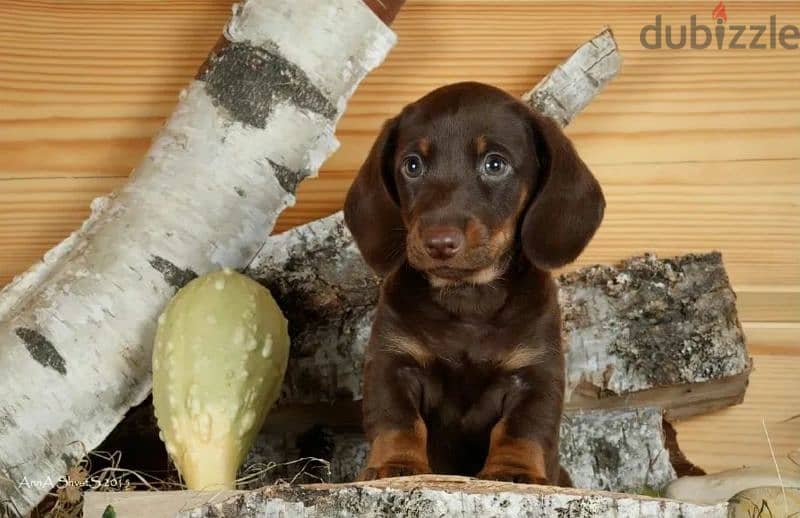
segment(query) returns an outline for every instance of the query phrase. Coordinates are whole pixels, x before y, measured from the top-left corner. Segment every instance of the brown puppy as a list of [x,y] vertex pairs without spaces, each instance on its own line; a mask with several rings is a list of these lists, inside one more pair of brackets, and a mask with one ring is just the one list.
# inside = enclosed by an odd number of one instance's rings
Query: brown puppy
[[601,222],[605,204],[601,188],[555,122],[528,109],[525,105],[499,89],[476,83],[461,83],[434,90],[387,122],[348,193],[345,206],[345,220],[368,264],[385,278],[366,356],[364,375],[364,427],[372,446],[362,479],[436,472],[528,483],[568,484],[568,477],[560,471],[557,450],[564,389],[564,367],[557,289],[549,272],[574,260],[588,243]]

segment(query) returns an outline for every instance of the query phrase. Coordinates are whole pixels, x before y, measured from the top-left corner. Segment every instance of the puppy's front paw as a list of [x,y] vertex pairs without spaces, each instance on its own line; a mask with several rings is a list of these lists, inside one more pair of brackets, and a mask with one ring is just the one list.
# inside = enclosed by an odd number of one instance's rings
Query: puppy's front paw
[[549,485],[547,478],[525,467],[510,465],[495,465],[486,467],[476,475],[478,479],[491,480],[518,483],[544,485]]
[[359,476],[359,480],[365,481],[391,477],[409,476],[421,474],[431,473],[430,468],[417,463],[401,462],[388,462],[378,466],[368,467],[363,470]]

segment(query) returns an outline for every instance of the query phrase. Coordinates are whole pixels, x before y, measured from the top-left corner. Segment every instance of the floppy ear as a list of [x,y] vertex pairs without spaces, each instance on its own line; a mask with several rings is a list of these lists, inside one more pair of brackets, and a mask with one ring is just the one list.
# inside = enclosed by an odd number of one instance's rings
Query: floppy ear
[[352,234],[361,253],[368,265],[379,275],[386,275],[402,262],[405,255],[406,230],[401,215],[393,175],[393,161],[398,117],[386,121],[368,156],[347,193],[344,208],[345,221]]
[[605,205],[605,201],[600,185],[576,152],[572,144],[554,120],[531,112],[533,130],[536,152],[540,167],[537,189],[524,217],[521,229],[521,240],[524,253],[533,264],[542,269],[551,270],[574,261],[587,245],[602,221]]

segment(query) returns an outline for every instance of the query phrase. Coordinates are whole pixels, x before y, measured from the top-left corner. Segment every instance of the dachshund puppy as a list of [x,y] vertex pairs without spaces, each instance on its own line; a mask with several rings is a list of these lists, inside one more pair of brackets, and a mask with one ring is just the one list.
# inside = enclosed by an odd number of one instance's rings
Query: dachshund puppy
[[558,125],[497,88],[477,83],[459,83],[435,90],[387,121],[348,193],[345,205],[345,219],[365,260],[384,280],[365,359],[363,413],[365,431],[372,447],[361,480],[426,473],[459,474],[494,480],[547,484],[569,484],[569,477],[559,468],[558,445],[565,379],[557,288],[549,272],[574,260],[589,242],[602,220],[605,204],[601,188]]

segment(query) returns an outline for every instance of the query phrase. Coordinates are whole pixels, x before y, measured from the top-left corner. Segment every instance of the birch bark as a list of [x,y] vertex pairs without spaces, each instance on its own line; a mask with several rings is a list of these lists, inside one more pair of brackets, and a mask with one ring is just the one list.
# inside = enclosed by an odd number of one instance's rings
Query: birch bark
[[382,61],[396,37],[361,0],[250,0],[235,7],[223,39],[193,82],[180,94],[180,102],[128,183],[116,193],[92,202],[92,215],[72,235],[46,254],[41,262],[11,282],[0,295],[0,500],[9,500],[18,511],[26,513],[85,452],[95,447],[118,423],[130,407],[144,400],[151,386],[150,356],[156,317],[176,289],[195,276],[223,267],[243,268],[260,249],[281,210],[294,203],[295,188],[302,179],[313,174],[338,145],[333,130],[359,80]]
[[[559,446],[561,463],[570,475],[576,488],[636,493],[645,488],[659,491],[676,478],[676,473],[670,461],[671,452],[666,445],[662,409],[653,407],[629,409],[604,410],[570,413],[562,420]],[[337,483],[353,482],[365,464],[369,446],[362,433],[353,431],[338,431],[332,427],[314,426],[298,432],[279,433],[269,423],[263,430],[246,460],[242,472],[257,472],[257,467],[273,464],[277,466],[258,479],[250,481],[246,487],[255,488],[281,481],[312,482],[320,480]],[[300,458],[313,458],[328,460],[329,466],[311,460],[296,462]]]
[[305,486],[272,486],[255,491],[238,494],[220,502],[212,503],[178,513],[179,518],[224,518],[266,516],[341,517],[394,517],[460,516],[465,518],[539,516],[616,518],[724,518],[728,516],[726,504],[709,505],[693,504],[634,495],[484,481],[454,476],[417,476],[342,485],[321,484]]

